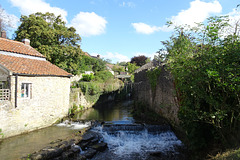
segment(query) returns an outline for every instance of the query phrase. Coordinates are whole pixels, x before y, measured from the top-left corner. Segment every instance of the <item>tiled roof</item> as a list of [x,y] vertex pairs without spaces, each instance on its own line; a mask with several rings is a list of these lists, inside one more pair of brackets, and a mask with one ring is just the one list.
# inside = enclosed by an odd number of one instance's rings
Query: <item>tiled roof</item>
[[33,56],[38,57],[46,57],[40,53],[29,45],[27,45],[21,42],[11,40],[3,38],[0,38],[0,51],[3,51],[16,53],[20,54]]
[[37,75],[52,76],[71,76],[71,74],[56,66],[47,61],[31,59],[18,57],[13,56],[9,56],[0,54],[0,65],[2,65],[11,71],[16,74]]

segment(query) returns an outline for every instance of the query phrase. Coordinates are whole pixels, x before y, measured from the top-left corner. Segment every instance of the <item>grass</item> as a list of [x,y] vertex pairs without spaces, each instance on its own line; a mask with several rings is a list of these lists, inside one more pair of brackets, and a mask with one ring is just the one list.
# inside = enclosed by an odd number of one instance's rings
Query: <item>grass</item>
[[240,148],[236,149],[234,149],[226,151],[227,152],[219,153],[215,156],[210,156],[212,157],[208,160],[239,160],[240,158]]

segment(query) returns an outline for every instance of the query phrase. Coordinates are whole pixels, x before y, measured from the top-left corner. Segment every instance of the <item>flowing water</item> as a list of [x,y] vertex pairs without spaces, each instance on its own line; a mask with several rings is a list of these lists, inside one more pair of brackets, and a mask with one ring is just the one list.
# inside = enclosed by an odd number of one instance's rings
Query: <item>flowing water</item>
[[162,159],[181,159],[182,155],[176,150],[184,145],[182,143],[171,130],[169,126],[165,125],[157,125],[135,124],[104,124],[103,126],[99,126],[92,129],[92,130],[101,134],[104,142],[108,143],[108,149],[104,152],[99,154],[92,159],[99,160],[103,159],[108,160],[120,160],[125,159],[123,160],[142,159],[142,160],[149,159],[159,159],[159,153]]
[[[169,126],[165,125],[155,125],[137,124],[134,119],[131,113],[132,109],[132,101],[125,101],[117,104],[111,103],[93,108],[87,110],[76,115],[73,119],[80,120],[94,120],[105,121],[105,124],[96,126],[92,130],[101,134],[104,142],[108,144],[108,149],[105,151],[97,154],[93,159],[96,160],[103,160],[101,159],[109,160],[114,159],[118,160],[125,159],[123,160],[132,159],[154,159],[154,155],[161,155],[165,159],[169,159],[171,158],[164,156],[170,153],[174,160],[174,157],[178,156],[178,152],[177,148],[182,146],[182,143],[171,130]],[[65,121],[65,122],[43,129],[3,140],[0,144],[0,159],[7,160],[12,160],[20,158],[40,149],[48,145],[49,143],[58,139],[63,139],[69,136],[75,132],[90,125],[90,123],[84,123]]]
[[1,142],[0,143],[0,160],[14,160],[19,159],[22,157],[39,150],[45,147],[51,142],[55,141],[59,139],[64,139],[72,134],[77,131],[90,125],[89,124],[89,123],[82,124],[78,123],[70,123],[72,124],[66,123],[60,123],[60,124],[45,128],[25,134],[20,135],[9,138],[6,139]]

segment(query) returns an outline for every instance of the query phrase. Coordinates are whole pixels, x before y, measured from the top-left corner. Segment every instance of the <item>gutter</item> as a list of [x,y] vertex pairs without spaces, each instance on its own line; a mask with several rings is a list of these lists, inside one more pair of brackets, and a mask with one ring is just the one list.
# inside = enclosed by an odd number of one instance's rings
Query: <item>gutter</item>
[[66,77],[70,78],[74,75],[64,75],[66,76],[62,75],[45,75],[35,74],[31,74],[17,73],[12,74],[14,75],[25,76],[29,76],[36,77],[34,76],[43,77]]
[[15,108],[17,108],[17,96],[18,88],[17,90],[18,82],[18,74],[15,74]]

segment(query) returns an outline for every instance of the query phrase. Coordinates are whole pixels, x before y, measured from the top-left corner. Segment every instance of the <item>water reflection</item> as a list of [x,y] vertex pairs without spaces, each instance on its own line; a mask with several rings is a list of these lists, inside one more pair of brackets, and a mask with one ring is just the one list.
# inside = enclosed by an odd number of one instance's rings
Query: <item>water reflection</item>
[[100,106],[96,106],[93,108],[91,108],[83,112],[82,112],[79,113],[72,118],[76,119],[94,120],[105,121],[112,121],[116,123],[122,122],[123,123],[133,123],[134,120],[132,114],[131,115],[133,101],[123,101],[125,102],[117,103],[108,103]]
[[71,135],[74,131],[64,127],[51,126],[51,127],[46,128],[31,132],[30,133],[17,136],[3,140],[0,144],[0,159],[9,160],[19,159],[24,156],[28,155],[28,154],[41,149],[46,146],[51,142],[58,139],[62,139],[67,137]]
[[[18,159],[22,157],[46,147],[49,143],[58,139],[64,139],[72,134],[75,130],[71,129],[71,127],[63,127],[59,126],[53,126],[21,135],[6,139],[0,142],[0,159],[9,160],[13,160]],[[92,120],[108,121],[112,121],[116,123],[132,123],[133,119],[131,113],[132,106],[131,108],[132,101],[127,101],[116,104],[110,103],[100,106],[96,106],[95,108],[91,108],[85,111],[78,114],[74,117],[75,119]]]

